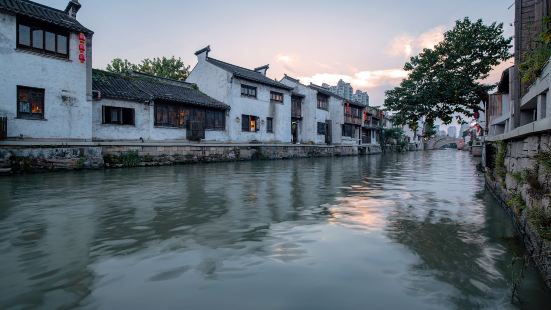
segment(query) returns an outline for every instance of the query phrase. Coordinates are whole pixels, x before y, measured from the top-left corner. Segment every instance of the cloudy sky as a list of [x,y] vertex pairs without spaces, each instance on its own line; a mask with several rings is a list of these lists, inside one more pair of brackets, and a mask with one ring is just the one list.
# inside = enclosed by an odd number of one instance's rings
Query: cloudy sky
[[[112,58],[118,57],[137,62],[146,57],[173,56],[179,57],[192,66],[197,62],[193,52],[207,45],[213,48],[210,56],[249,68],[270,64],[269,77],[280,79],[286,73],[305,82],[334,84],[341,78],[352,83],[355,88],[369,91],[372,105],[383,105],[384,91],[398,84],[405,74],[402,68],[405,61],[424,47],[431,47],[442,38],[442,33],[453,26],[455,20],[468,16],[474,19],[482,18],[486,22],[504,22],[507,35],[512,35],[513,9],[509,8],[514,0],[458,0],[454,1],[432,0],[283,0],[271,1],[249,0],[155,0],[80,0],[83,6],[78,16],[79,21],[94,31],[94,67],[103,69]],[[37,0],[41,3],[63,9],[69,0]]]

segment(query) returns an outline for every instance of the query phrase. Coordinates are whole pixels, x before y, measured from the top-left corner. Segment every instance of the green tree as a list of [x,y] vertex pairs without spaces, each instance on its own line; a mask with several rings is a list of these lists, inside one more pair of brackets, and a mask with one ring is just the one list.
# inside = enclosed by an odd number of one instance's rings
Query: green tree
[[175,58],[174,56],[170,58],[163,57],[161,58],[146,59],[142,60],[142,62],[139,66],[139,71],[145,73],[157,76],[167,78],[178,80],[185,80],[189,74],[190,67],[185,65],[183,61],[179,58]]
[[119,73],[126,73],[137,70],[139,66],[137,66],[126,59],[116,58],[111,61],[111,63],[107,65],[106,70],[110,72]]
[[477,109],[483,95],[495,86],[482,83],[489,74],[493,67],[511,57],[510,52],[512,38],[503,38],[503,24],[497,24],[485,25],[482,20],[471,22],[469,18],[457,21],[454,28],[444,33],[444,39],[432,49],[425,49],[418,55],[413,57],[405,64],[404,69],[409,72],[408,78],[404,79],[399,86],[386,92],[385,105],[387,110],[394,111],[395,123],[412,127],[424,116],[426,123],[433,124],[439,119],[447,125],[452,122],[454,115],[464,115],[471,116]]
[[111,72],[122,73],[126,73],[132,71],[136,71],[160,77],[178,80],[185,80],[189,74],[190,66],[186,66],[180,58],[175,58],[173,55],[170,59],[166,57],[149,59],[150,58],[143,59],[140,64],[134,64],[125,59],[116,58],[112,60],[110,64],[108,64],[106,70]]

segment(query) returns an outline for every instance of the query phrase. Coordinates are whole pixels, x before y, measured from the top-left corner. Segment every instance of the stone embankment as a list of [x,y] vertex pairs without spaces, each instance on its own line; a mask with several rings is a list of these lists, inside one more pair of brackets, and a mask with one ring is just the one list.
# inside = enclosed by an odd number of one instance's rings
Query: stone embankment
[[551,288],[551,134],[541,134],[514,140],[502,141],[486,145],[487,161],[486,185],[493,192],[503,206],[511,216],[522,238],[527,250],[541,273],[548,287]]
[[205,162],[237,161],[250,160],[303,158],[314,157],[349,156],[376,154],[381,153],[381,148],[377,145],[362,147],[341,145],[337,146],[316,145],[266,144],[261,145],[251,144],[192,144],[186,143],[176,144],[146,143],[133,143],[121,144],[105,142],[106,143],[83,143],[71,145],[58,146],[45,143],[41,145],[30,145],[18,144],[0,146],[0,173],[6,174],[13,173],[27,173],[44,171],[90,169],[127,167],[172,165]]

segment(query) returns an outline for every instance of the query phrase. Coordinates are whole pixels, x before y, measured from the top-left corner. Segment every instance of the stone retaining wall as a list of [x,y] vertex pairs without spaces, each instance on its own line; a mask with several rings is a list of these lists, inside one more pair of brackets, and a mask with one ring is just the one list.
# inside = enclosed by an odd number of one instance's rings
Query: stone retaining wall
[[551,154],[551,134],[538,134],[520,139],[497,142],[486,145],[486,153],[490,155],[485,158],[487,167],[486,180],[487,185],[499,200],[502,205],[512,217],[516,226],[522,237],[527,250],[541,272],[549,288],[551,288],[551,170],[549,161],[541,158],[543,154]]
[[272,145],[266,146],[262,145],[256,146],[235,146],[231,145],[209,146],[204,146],[198,145],[196,146],[104,146],[103,150],[105,165],[107,167],[142,166],[168,165],[201,162],[234,161],[268,159],[282,159],[316,157],[345,156],[350,156],[359,155],[359,151],[357,147],[351,146],[314,146],[302,145],[292,146],[288,145],[276,146]]
[[103,143],[92,146],[75,145],[71,146],[54,146],[50,145],[34,146],[24,145],[0,146],[0,174],[19,173],[28,173],[45,171],[108,168],[118,167],[151,166],[169,165],[202,162],[253,160],[262,159],[281,159],[315,157],[351,156],[381,153],[381,149],[377,144],[364,147],[350,146],[294,145],[233,145],[229,144],[225,145],[178,144],[170,145],[129,143],[129,145],[119,145],[112,143]]
[[104,164],[101,147],[77,147],[62,146],[58,147],[0,147],[0,174],[4,174],[12,172],[18,173],[47,171],[56,170],[67,170],[84,169],[101,168]]
[[542,238],[534,228],[528,219],[527,212],[517,212],[514,206],[510,205],[506,202],[511,201],[511,194],[503,190],[499,182],[492,179],[487,176],[486,181],[487,188],[491,191],[499,202],[501,207],[507,212],[512,219],[515,226],[521,237],[529,256],[531,257],[536,266],[539,270],[548,288],[551,288],[551,242]]

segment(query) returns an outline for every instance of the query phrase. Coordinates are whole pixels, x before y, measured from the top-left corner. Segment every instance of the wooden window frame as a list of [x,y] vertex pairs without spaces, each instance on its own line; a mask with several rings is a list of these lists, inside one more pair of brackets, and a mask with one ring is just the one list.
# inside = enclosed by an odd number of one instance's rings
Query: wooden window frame
[[225,114],[226,114],[224,110],[220,110],[206,109],[205,112],[205,118],[204,122],[205,126],[204,125],[205,130],[220,131],[224,131],[225,129]]
[[324,122],[317,122],[317,135],[324,135],[324,137],[327,133],[327,124]]
[[[257,87],[245,84],[241,84],[241,96],[251,98],[257,98],[258,92]],[[249,92],[254,91],[254,95]]]
[[[254,133],[259,131],[260,130],[259,125],[259,117],[252,115],[248,115],[242,114],[242,132],[250,132]],[[250,127],[251,122],[251,118],[253,118],[255,121],[255,131],[251,131],[251,125]],[[245,125],[246,123],[246,127]]]
[[[178,104],[164,103],[165,102],[159,103],[156,102],[154,105],[154,126],[157,127],[183,128],[186,128],[187,123],[189,120],[192,111],[188,108],[182,106]],[[166,122],[159,122],[159,113],[163,113],[166,118]],[[171,116],[175,118],[171,120]],[[175,120],[177,122],[172,122]]]
[[[317,97],[317,108],[323,110],[328,111],[329,109],[329,97],[325,95],[321,94],[318,94]],[[322,99],[324,100],[321,100]]]
[[[355,126],[353,125],[347,124],[343,124],[342,127],[342,136],[345,137],[355,138],[356,134],[355,133]],[[350,133],[348,132],[347,131],[350,131]],[[346,130],[345,129],[346,127]]]
[[[54,56],[59,58],[68,59],[70,58],[70,40],[71,32],[49,24],[29,18],[25,18],[18,16],[16,26],[16,45],[18,49],[32,51],[41,54]],[[29,45],[20,44],[20,27],[22,26],[29,27]],[[38,31],[42,31],[42,48],[33,47],[33,31]],[[54,51],[46,50],[46,32],[53,33],[54,35]],[[66,39],[65,54],[58,52],[58,37],[63,35]]]
[[[102,124],[116,125],[135,126],[135,109],[131,108],[111,106],[102,106]],[[118,115],[118,121],[113,121],[108,113],[110,113],[113,111],[117,111]],[[131,122],[125,122],[124,111],[131,114]]]
[[267,117],[266,120],[266,132],[268,133],[272,133],[274,132],[273,127],[273,118],[271,117]]
[[282,103],[284,102],[284,94],[280,92],[270,91],[270,100],[271,102]]
[[[17,85],[17,99],[16,103],[17,119],[38,120],[45,120],[45,96],[46,94],[45,89],[25,86]],[[20,96],[20,91],[25,90],[31,92],[37,93],[41,93],[41,97],[42,101],[41,106],[42,113],[33,113],[32,110],[32,104],[33,103],[29,102],[29,108],[30,112],[21,112],[20,109],[21,105]]]

